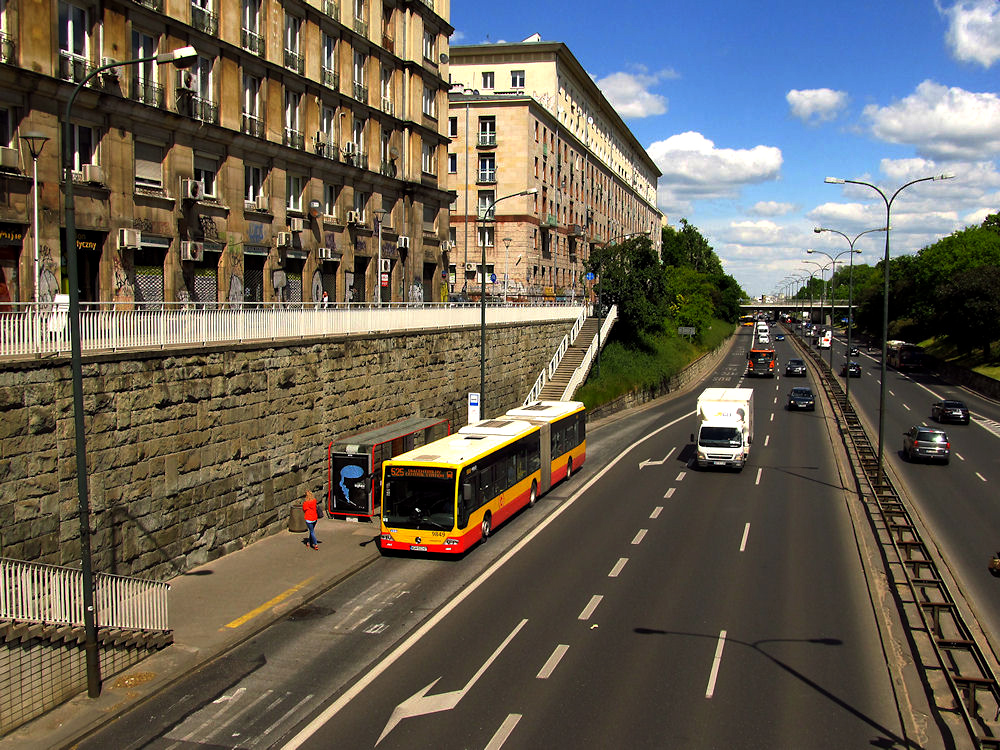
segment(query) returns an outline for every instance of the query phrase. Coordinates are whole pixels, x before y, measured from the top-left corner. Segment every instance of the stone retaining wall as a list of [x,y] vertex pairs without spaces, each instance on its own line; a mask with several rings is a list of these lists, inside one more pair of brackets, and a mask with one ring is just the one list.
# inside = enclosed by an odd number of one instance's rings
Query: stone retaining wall
[[[448,418],[454,431],[467,421],[467,392],[480,390],[480,328],[304,341],[288,346],[245,345],[220,348],[86,357],[83,368],[94,571],[167,579],[287,527],[289,504],[302,498],[306,489],[325,494],[327,445],[334,439],[412,416]],[[0,365],[0,557],[71,565],[80,560],[70,363],[60,358]],[[488,331],[486,413],[495,414],[520,404],[569,327],[564,322],[494,327]]]

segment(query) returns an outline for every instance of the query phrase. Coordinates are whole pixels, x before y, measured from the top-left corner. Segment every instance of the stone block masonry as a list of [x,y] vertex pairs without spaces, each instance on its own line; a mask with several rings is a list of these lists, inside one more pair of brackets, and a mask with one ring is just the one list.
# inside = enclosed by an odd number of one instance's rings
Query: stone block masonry
[[[325,495],[327,445],[334,439],[412,416],[449,418],[453,430],[465,424],[468,391],[479,391],[479,328],[309,340],[283,345],[255,345],[89,356],[84,359],[84,396],[95,571],[166,579],[286,528],[290,503],[300,501],[306,489]],[[0,363],[0,557],[73,565],[79,558],[71,372],[67,358]],[[493,416],[520,403],[568,330],[565,322],[491,327],[488,332],[486,413]]]

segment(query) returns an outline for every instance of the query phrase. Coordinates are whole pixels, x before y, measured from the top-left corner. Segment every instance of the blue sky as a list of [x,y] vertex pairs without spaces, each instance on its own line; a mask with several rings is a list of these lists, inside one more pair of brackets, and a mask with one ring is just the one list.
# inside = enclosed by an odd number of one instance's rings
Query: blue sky
[[[544,3],[514,0],[490,6],[459,0],[452,3],[453,45],[520,41],[537,32],[543,40],[565,42],[663,172],[658,185],[658,203],[673,226],[684,217],[706,236],[727,270],[749,294],[772,293],[786,276],[807,274],[807,247],[835,255],[849,248],[847,240],[831,233],[814,234],[813,227],[831,227],[851,236],[885,224],[885,203],[870,187],[823,184],[826,176],[871,181],[889,195],[911,179],[946,173],[956,178],[908,187],[892,205],[892,256],[913,252],[1000,209],[1000,103],[997,80],[1000,67],[1000,3],[996,0],[841,0],[835,3],[778,0],[756,3],[732,0],[661,3],[602,2]],[[884,235],[874,233],[857,240],[855,262],[876,263],[884,253]],[[622,9],[609,24],[608,7]]]

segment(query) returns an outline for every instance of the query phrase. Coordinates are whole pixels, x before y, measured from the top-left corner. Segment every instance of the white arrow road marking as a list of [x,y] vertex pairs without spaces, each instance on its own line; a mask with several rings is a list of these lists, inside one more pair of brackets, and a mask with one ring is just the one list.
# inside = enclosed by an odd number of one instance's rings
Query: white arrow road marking
[[441,678],[436,679],[415,694],[398,705],[394,710],[375,745],[377,745],[402,719],[453,709],[484,673],[527,622],[524,618],[513,630],[461,690],[428,696],[426,694]]
[[643,469],[646,465],[661,465],[665,463],[676,449],[676,446],[668,452],[668,453],[663,459],[659,460],[646,459],[639,463],[639,470]]

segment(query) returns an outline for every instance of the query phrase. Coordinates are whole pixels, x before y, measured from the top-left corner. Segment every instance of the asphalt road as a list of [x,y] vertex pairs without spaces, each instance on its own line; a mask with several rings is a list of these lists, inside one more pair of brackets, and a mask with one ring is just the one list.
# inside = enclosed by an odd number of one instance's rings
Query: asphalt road
[[[779,378],[744,382],[755,390],[755,441],[749,464],[741,473],[689,469],[696,391],[589,428],[586,466],[496,533],[489,542],[457,560],[386,557],[91,739],[80,747],[389,748],[683,747],[688,748],[864,747],[903,744],[899,710],[823,412],[793,414],[783,409],[787,389],[803,381]],[[726,362],[702,386],[736,386],[742,378],[749,336],[742,336]]]
[[[903,488],[931,532],[933,540],[950,568],[992,644],[1000,644],[1000,581],[988,572],[987,565],[992,555],[1000,549],[1000,405],[961,388],[945,383],[932,372],[901,373],[889,368],[886,380],[886,408],[884,426],[884,458],[902,482]],[[902,433],[916,423],[945,430],[950,439],[952,454],[950,464],[908,462],[902,454]],[[869,355],[862,350],[861,356],[854,358],[862,363],[862,377],[851,379],[851,397],[856,409],[872,427],[870,432],[875,445],[878,421],[881,359],[879,354]],[[931,419],[931,404],[946,397],[964,401],[970,410],[972,418],[970,425],[938,424]],[[844,340],[834,340],[834,361],[838,373],[846,350]]]

